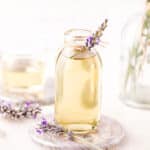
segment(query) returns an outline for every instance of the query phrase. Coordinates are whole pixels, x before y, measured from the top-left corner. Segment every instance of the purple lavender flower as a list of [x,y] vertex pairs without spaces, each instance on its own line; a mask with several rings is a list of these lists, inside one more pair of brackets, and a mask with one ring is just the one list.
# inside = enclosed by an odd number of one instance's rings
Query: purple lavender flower
[[25,104],[26,107],[28,108],[32,103],[30,101],[26,101]]
[[42,127],[46,127],[48,125],[48,121],[44,118],[42,118],[41,125]]
[[94,43],[94,39],[93,36],[89,36],[86,40],[86,47],[90,47],[89,48],[93,47]]
[[41,129],[36,129],[36,131],[38,134],[42,134],[43,132],[43,130]]

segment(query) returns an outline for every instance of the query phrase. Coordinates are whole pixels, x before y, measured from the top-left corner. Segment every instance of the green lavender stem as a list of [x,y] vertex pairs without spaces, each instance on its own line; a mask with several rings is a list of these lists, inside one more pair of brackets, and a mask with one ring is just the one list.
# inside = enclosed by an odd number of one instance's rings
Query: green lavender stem
[[[133,77],[133,83],[135,83],[137,78],[138,78],[139,75],[142,70],[143,66],[145,62],[147,52],[147,48],[149,40],[150,32],[149,33],[150,29],[150,10],[149,8],[146,12],[146,14],[143,19],[143,24],[141,30],[139,41],[136,45],[134,45],[130,53],[129,54],[129,60],[127,68],[127,71],[125,76],[124,85],[124,89],[126,89],[130,78]],[[141,58],[142,56],[141,62],[139,58]],[[133,62],[134,62],[134,64],[130,63]],[[143,39],[144,37],[144,41],[143,43]],[[146,30],[146,35],[145,33]]]

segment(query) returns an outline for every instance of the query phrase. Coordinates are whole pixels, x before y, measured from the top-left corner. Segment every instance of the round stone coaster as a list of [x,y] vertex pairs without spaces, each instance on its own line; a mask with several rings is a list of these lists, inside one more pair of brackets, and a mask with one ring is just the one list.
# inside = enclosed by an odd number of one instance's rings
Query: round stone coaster
[[109,148],[113,146],[115,146],[121,142],[124,137],[124,131],[122,127],[119,122],[106,116],[102,116],[101,119],[100,125],[98,127],[96,132],[87,134],[85,135],[76,135],[76,138],[74,138],[78,140],[72,141],[68,139],[68,138],[55,136],[52,134],[45,134],[47,133],[41,134],[39,135],[36,131],[34,127],[30,130],[30,134],[33,141],[43,146],[49,147],[51,149],[62,150],[66,149],[67,150],[88,150],[100,150]]

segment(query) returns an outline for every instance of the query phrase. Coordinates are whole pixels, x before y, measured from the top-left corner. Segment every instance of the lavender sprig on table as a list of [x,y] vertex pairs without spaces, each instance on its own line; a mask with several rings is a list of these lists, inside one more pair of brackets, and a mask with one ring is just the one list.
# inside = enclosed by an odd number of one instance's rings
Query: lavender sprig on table
[[41,110],[40,106],[36,103],[28,101],[25,102],[20,104],[13,104],[9,102],[2,100],[4,101],[0,101],[0,114],[1,114],[5,117],[9,119],[13,119],[17,120],[15,119],[31,118],[36,118],[36,117],[41,111]]
[[86,40],[86,46],[89,50],[96,45],[98,45],[100,42],[100,38],[102,37],[103,33],[107,26],[108,21],[106,18],[105,20],[94,34],[93,32],[93,35],[89,36]]
[[83,137],[79,135],[75,134],[71,131],[69,131],[58,125],[53,123],[51,123],[47,120],[44,118],[42,118],[35,128],[36,133],[39,135],[51,135],[59,137],[66,138],[67,136],[68,141],[73,141],[79,144],[81,144],[87,147],[91,148],[95,150],[103,150],[98,146],[93,144],[85,139],[84,138],[85,134]]

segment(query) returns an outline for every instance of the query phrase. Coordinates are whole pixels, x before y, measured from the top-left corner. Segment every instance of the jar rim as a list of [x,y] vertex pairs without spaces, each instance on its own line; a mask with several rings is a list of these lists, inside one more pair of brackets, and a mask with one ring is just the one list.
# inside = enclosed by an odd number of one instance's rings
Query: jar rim
[[72,28],[74,29],[70,29],[65,32],[64,33],[65,38],[65,42],[72,41],[85,41],[87,37],[91,35],[92,33],[90,30],[86,29],[82,29]]

